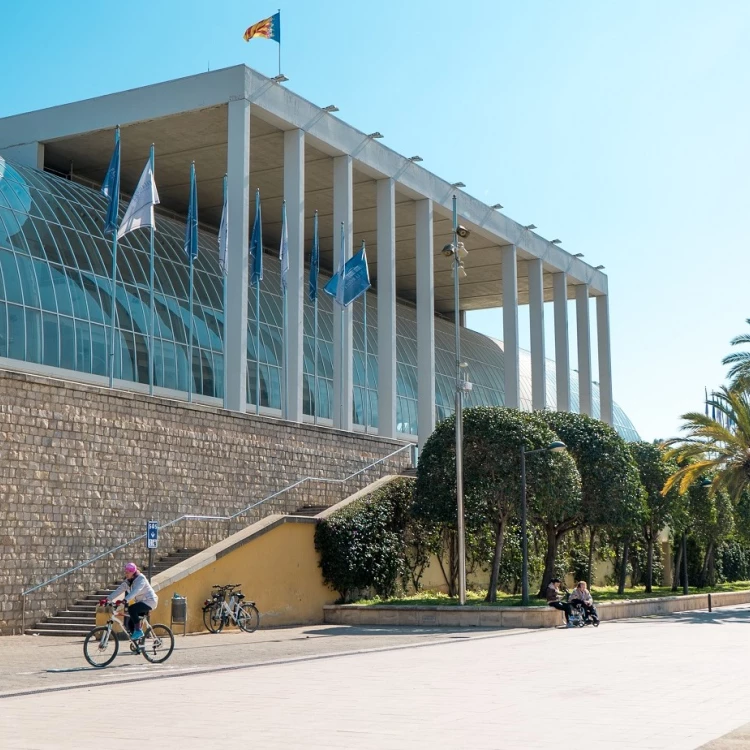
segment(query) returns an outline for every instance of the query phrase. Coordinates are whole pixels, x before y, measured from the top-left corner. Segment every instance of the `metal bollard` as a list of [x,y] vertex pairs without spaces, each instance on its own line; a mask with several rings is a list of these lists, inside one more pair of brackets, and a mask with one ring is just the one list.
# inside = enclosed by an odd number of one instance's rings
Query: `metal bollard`
[[711,593],[708,593],[708,611],[711,612],[712,612],[712,600]]

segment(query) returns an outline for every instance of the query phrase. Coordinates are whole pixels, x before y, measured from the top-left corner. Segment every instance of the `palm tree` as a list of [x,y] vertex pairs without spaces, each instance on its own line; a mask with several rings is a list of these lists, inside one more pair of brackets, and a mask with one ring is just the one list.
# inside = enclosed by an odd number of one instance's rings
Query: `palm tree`
[[[722,360],[722,364],[727,365],[732,365],[727,375],[731,382],[731,387],[735,389],[747,390],[750,385],[750,351],[739,351],[728,355]],[[750,344],[750,333],[738,335],[730,341],[733,346]],[[750,318],[745,321],[750,325]]]
[[[677,485],[680,494],[684,494],[692,483],[709,473],[713,476],[711,492],[726,491],[734,502],[738,502],[743,491],[750,486],[750,391],[722,388],[706,403],[718,412],[718,420],[697,412],[691,412],[681,416],[685,422],[682,429],[688,436],[665,441],[664,446],[674,446],[667,456],[675,458],[683,465],[666,482],[662,491],[664,495]],[[748,355],[748,365],[750,368],[750,355]]]

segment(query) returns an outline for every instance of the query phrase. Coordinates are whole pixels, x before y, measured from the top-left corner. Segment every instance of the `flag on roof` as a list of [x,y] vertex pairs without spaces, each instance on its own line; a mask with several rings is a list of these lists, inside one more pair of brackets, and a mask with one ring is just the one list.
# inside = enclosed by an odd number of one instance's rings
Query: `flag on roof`
[[105,227],[104,231],[105,235],[114,233],[117,228],[119,201],[120,171],[120,149],[119,128],[117,132],[115,146],[105,178],[101,188],[101,192],[108,200],[108,204]]
[[269,39],[280,43],[280,12],[278,12],[270,17],[262,20],[254,24],[247,29],[244,34],[244,40],[248,42],[255,37]]

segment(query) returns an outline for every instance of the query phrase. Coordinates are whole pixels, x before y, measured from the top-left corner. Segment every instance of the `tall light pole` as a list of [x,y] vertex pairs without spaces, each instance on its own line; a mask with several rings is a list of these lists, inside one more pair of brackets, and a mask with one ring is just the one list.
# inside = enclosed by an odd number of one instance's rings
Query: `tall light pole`
[[546,452],[560,452],[566,450],[567,446],[562,441],[554,441],[548,447],[529,451],[522,445],[520,452],[521,474],[521,525],[522,547],[522,605],[527,607],[529,603],[528,580],[528,554],[527,531],[527,508],[526,485],[526,456]]
[[470,231],[458,224],[457,209],[457,196],[453,195],[453,240],[451,244],[444,247],[442,252],[447,257],[453,258],[454,293],[455,341],[456,370],[455,383],[455,441],[458,552],[459,604],[464,606],[466,599],[465,533],[464,522],[463,474],[463,419],[462,410],[463,390],[471,390],[471,384],[463,379],[462,370],[464,366],[461,360],[460,341],[459,277],[466,274],[462,260],[468,253],[459,238],[468,238]]

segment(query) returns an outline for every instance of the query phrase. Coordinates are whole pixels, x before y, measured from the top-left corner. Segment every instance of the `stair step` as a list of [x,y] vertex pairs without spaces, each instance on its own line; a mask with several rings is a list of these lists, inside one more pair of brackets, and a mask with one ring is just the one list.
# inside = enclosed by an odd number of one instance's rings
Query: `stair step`
[[330,506],[322,505],[310,505],[308,506],[304,506],[295,511],[296,512],[292,515],[314,517],[325,510]]
[[38,627],[24,630],[26,635],[45,636],[70,637],[75,637],[77,636],[84,637],[89,633],[91,628],[86,630],[82,629],[73,631],[69,630],[43,630]]
[[91,625],[88,626],[83,623],[70,623],[51,621],[45,621],[47,622],[37,623],[34,627],[34,629],[40,631],[56,630],[69,632],[72,631],[76,631],[85,630],[86,633],[91,629]]
[[94,608],[88,611],[72,610],[63,610],[59,611],[54,615],[48,619],[48,621],[57,618],[75,619],[88,622],[93,618],[95,619],[96,612]]

